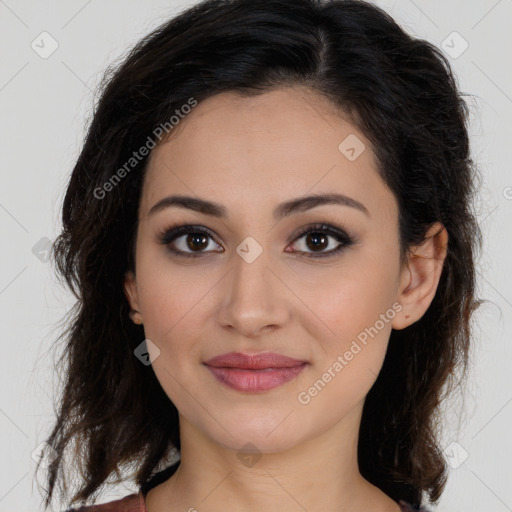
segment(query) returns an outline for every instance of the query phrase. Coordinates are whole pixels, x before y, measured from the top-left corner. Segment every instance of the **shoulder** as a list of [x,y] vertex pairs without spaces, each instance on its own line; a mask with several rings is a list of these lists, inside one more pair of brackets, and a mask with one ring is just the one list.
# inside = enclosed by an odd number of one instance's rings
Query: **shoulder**
[[88,506],[83,506],[79,508],[71,508],[63,512],[146,512],[141,492],[137,494],[133,493],[120,499],[103,504]]
[[401,508],[401,512],[433,512],[429,509],[424,507],[417,508],[407,502],[403,500],[399,500],[398,504]]

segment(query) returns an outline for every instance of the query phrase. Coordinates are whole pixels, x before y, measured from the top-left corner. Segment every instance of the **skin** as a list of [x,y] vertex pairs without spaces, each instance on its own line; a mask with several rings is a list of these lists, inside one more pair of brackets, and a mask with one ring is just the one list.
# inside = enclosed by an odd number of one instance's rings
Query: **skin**
[[[151,351],[153,368],[161,386],[180,412],[181,466],[171,478],[148,492],[146,504],[149,512],[243,510],[247,512],[308,510],[399,512],[398,504],[360,475],[357,462],[358,432],[364,400],[383,364],[391,329],[402,329],[422,317],[435,295],[446,253],[447,231],[439,224],[432,227],[424,244],[412,248],[412,257],[401,267],[399,257],[398,207],[394,196],[380,178],[370,143],[327,99],[306,88],[290,87],[272,90],[254,98],[243,98],[232,92],[219,94],[197,105],[173,131],[170,138],[152,151],[142,190],[137,232],[135,273],[126,273],[125,292],[133,310],[132,321],[144,325],[145,334],[161,352]],[[244,393],[221,385],[201,362],[230,351],[250,353],[272,351],[309,362],[307,368],[293,380],[266,392]],[[402,309],[372,338],[308,404],[299,403],[298,394],[309,389],[349,348],[359,333],[370,327],[397,302]],[[179,258],[159,241],[158,234],[174,223],[200,225],[212,231],[198,258]],[[331,257],[313,259],[316,247],[298,229],[316,222],[340,227],[358,240]],[[341,193],[363,203],[369,214],[347,205],[322,205],[275,221],[271,213],[279,203],[313,193]],[[152,205],[174,193],[212,200],[226,207],[229,217],[222,219],[172,205],[148,216]],[[263,252],[250,264],[235,251],[248,235],[259,243]],[[352,133],[367,147],[353,162],[337,148]],[[244,464],[237,455],[246,443],[253,443],[259,460]],[[198,251],[182,234],[172,245],[186,252]],[[329,244],[316,251],[326,253],[340,244],[330,234]]]

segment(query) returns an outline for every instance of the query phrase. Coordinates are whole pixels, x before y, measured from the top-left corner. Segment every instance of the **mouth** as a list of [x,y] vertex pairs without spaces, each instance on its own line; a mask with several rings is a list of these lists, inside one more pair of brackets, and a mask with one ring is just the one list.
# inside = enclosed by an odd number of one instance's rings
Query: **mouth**
[[266,391],[282,385],[294,379],[310,364],[306,361],[302,361],[278,354],[272,353],[247,354],[235,353],[229,353],[210,359],[204,363],[217,380],[228,387],[237,391],[254,392]]

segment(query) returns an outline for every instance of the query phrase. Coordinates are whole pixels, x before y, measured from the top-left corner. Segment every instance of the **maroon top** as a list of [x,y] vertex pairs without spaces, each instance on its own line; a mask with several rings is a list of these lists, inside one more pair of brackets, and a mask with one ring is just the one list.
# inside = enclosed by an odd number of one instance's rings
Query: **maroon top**
[[[108,503],[97,505],[80,507],[79,509],[73,508],[67,510],[64,512],[147,512],[143,493],[139,490],[138,494],[134,493],[117,500]],[[430,510],[426,508],[416,508],[401,499],[398,503],[402,512],[430,512]]]

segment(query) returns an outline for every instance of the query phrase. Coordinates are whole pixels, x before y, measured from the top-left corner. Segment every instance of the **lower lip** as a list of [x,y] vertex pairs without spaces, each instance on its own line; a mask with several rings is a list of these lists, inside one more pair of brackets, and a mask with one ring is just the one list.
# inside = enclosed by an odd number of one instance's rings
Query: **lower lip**
[[220,382],[235,390],[249,392],[264,391],[272,389],[292,380],[308,365],[304,363],[299,366],[280,368],[259,370],[247,369],[206,366]]

